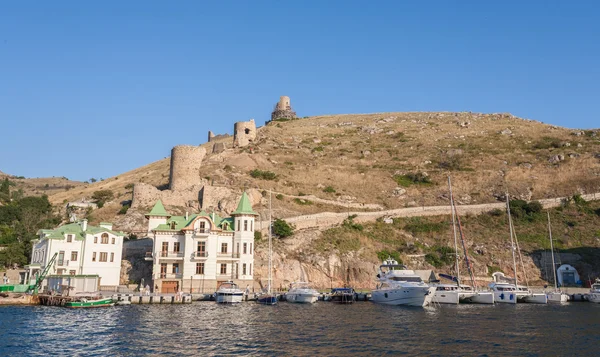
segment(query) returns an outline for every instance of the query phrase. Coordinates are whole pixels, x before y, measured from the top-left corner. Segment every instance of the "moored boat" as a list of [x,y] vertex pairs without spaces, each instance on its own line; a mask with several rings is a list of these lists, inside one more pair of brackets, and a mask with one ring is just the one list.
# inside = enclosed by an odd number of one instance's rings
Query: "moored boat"
[[587,295],[587,300],[591,302],[598,303],[600,303],[600,280],[596,278],[596,282],[591,286],[590,292]]
[[376,276],[380,279],[377,287],[372,293],[372,302],[390,305],[400,305],[424,307],[431,304],[436,288],[428,286],[422,279],[411,270],[407,270],[405,266],[390,258],[389,258],[379,267],[380,273]]
[[550,219],[550,215],[547,211],[549,236],[551,253],[552,261],[552,266],[554,281],[554,291],[546,294],[547,302],[555,302],[562,303],[570,301],[570,296],[558,289],[557,279],[556,272],[556,266],[554,256],[553,243],[551,226]]
[[333,302],[343,304],[349,304],[353,303],[356,299],[356,294],[353,288],[345,287],[343,288],[333,288],[331,292],[330,301]]
[[311,288],[307,282],[296,282],[291,284],[290,290],[285,294],[286,298],[286,301],[296,303],[313,303],[318,300],[319,294],[315,289]]
[[115,303],[112,298],[104,298],[92,300],[89,300],[85,298],[82,298],[77,301],[69,302],[65,303],[64,307],[71,308],[90,308],[105,307],[114,306]]
[[223,303],[227,304],[238,303],[242,302],[244,294],[244,291],[238,288],[237,284],[231,281],[228,281],[221,284],[218,289],[215,293],[215,301],[218,303]]
[[268,267],[268,278],[267,289],[257,297],[256,302],[265,305],[277,305],[277,295],[272,293],[271,289],[272,283],[272,237],[271,210],[271,191],[269,191],[269,238],[268,242],[269,244]]

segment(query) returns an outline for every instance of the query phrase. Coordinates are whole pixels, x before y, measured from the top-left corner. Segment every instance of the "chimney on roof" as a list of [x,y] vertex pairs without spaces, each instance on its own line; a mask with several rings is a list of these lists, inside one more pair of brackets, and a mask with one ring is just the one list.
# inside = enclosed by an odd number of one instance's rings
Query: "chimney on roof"
[[185,217],[186,222],[188,219],[188,213],[186,210]]
[[83,219],[81,223],[82,232],[83,231],[85,232],[87,229],[87,223],[88,223],[87,219]]

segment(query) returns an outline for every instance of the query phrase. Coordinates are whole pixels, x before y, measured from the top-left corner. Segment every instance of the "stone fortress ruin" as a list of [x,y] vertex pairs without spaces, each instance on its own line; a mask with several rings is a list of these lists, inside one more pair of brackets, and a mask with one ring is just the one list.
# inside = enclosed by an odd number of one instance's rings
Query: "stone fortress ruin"
[[290,98],[287,96],[281,96],[279,102],[275,105],[274,110],[271,115],[271,120],[282,119],[295,119],[297,118],[296,114],[293,110],[290,103]]
[[[178,145],[171,149],[169,182],[168,189],[162,190],[152,185],[144,183],[135,183],[133,190],[132,208],[151,207],[160,199],[165,205],[172,206],[188,207],[197,210],[215,210],[227,212],[234,209],[240,194],[230,187],[212,186],[209,181],[203,177],[206,173],[202,171],[202,162],[209,153],[204,147],[191,145]],[[247,121],[238,122],[234,123],[234,133],[232,143],[232,148],[246,147],[256,141],[257,129],[254,119]],[[295,119],[296,115],[291,109],[289,96],[282,96],[277,104],[271,117]],[[208,142],[214,142],[211,154],[219,154],[228,149],[225,140],[231,137],[229,134],[215,135],[212,131],[208,131]],[[249,191],[253,206],[260,198],[260,194],[257,190],[256,195]]]

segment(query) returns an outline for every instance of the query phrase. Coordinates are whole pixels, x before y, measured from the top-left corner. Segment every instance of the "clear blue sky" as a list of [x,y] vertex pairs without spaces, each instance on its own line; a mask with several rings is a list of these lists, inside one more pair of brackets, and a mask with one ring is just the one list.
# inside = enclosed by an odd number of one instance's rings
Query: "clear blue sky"
[[208,129],[218,133],[232,133],[234,122],[253,118],[262,126],[280,95],[289,95],[299,116],[339,113],[361,113],[395,111],[448,111],[509,112],[515,115],[573,128],[600,127],[598,108],[600,97],[600,2],[588,1],[258,1],[0,1],[0,171],[29,177],[62,176],[79,180],[113,176],[168,156],[172,145],[205,143]]

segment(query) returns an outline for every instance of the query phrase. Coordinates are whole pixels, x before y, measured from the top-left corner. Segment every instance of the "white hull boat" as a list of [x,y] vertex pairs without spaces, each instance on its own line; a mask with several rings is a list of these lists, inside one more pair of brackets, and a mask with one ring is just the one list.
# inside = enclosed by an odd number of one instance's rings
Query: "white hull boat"
[[517,294],[517,298],[518,302],[529,303],[543,304],[547,304],[548,300],[547,299],[547,295],[543,293],[519,292]]
[[591,287],[590,291],[587,295],[587,300],[590,302],[596,303],[600,303],[600,280],[597,279],[596,281]]
[[548,300],[546,294],[542,293],[532,293],[527,287],[519,285],[517,290],[514,284],[497,282],[489,284],[494,296],[494,301],[498,303],[509,303],[513,304],[520,303],[529,303],[546,304]]
[[238,288],[237,284],[230,281],[221,284],[219,288],[215,293],[215,301],[218,303],[231,304],[235,303],[239,303],[243,301],[244,292]]
[[547,301],[550,302],[564,303],[569,301],[569,295],[561,292],[551,292],[547,293]]
[[302,282],[298,282],[296,283],[292,283],[290,290],[286,294],[286,301],[294,303],[314,303],[318,300],[319,294],[316,290],[311,288],[308,283]]
[[453,304],[458,304],[460,301],[460,294],[458,290],[450,291],[443,290],[439,290],[439,287],[436,287],[436,291],[435,292],[432,300],[434,303]]
[[459,293],[459,299],[460,303],[488,304],[494,304],[495,300],[494,293],[490,292],[466,292],[464,291]]
[[556,272],[556,266],[554,256],[552,232],[550,220],[550,216],[549,212],[547,213],[548,221],[549,239],[551,251],[552,260],[552,264],[554,280],[554,291],[546,294],[547,300],[549,302],[564,303],[570,301],[570,296],[562,292],[558,288]]
[[432,302],[435,292],[435,287],[422,286],[420,287],[410,287],[386,288],[372,291],[372,302],[390,305],[404,305],[409,306],[424,307],[428,305]]
[[374,302],[389,305],[400,305],[424,307],[428,305],[432,302],[436,291],[436,287],[431,287],[424,283],[422,279],[411,270],[407,270],[405,266],[399,264],[394,260],[389,258],[379,267],[380,273],[376,276],[380,279],[376,289],[373,290],[371,300]]

